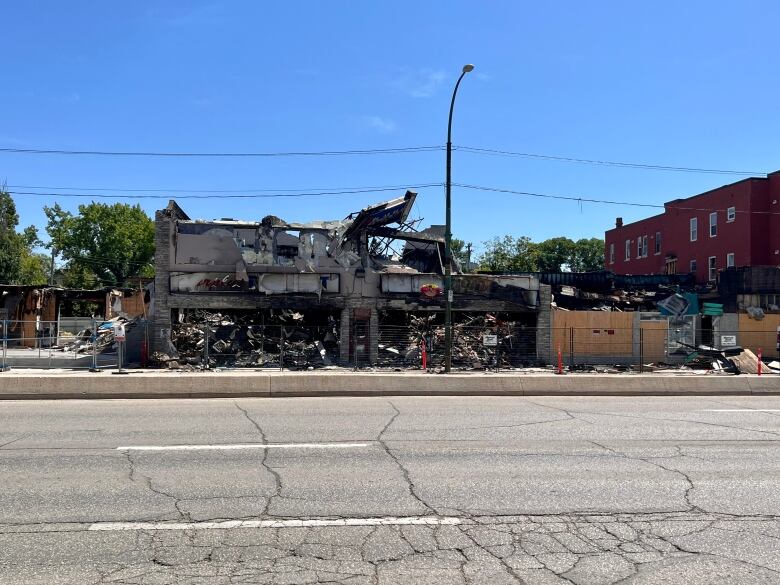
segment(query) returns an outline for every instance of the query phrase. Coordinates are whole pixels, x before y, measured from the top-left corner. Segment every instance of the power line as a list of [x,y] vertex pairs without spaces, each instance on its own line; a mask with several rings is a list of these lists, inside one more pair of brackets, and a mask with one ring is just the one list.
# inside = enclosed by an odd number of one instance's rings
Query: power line
[[470,153],[497,156],[529,158],[584,164],[653,170],[696,173],[736,175],[765,175],[769,173],[762,171],[747,171],[674,166],[627,162],[590,159],[531,153],[508,151],[504,150],[463,146],[454,146],[456,150]]
[[[570,201],[580,203],[593,203],[648,208],[667,209],[666,204],[653,204],[593,198],[589,197],[557,195],[523,191],[501,188],[466,184],[460,183],[453,183],[454,186],[466,189],[506,194],[526,196],[538,198],[561,200]],[[712,208],[681,207],[676,205],[668,208],[669,210],[701,212],[727,212],[728,209]],[[780,215],[780,212],[734,209],[735,213],[753,215]]]
[[27,148],[0,148],[1,153],[49,155],[98,156],[164,157],[207,157],[216,158],[291,157],[338,156],[363,155],[393,154],[444,151],[444,146],[416,146],[393,148],[320,151],[255,152],[171,152],[149,151],[110,151],[88,150],[39,149]]
[[[330,190],[315,192],[288,192],[253,194],[239,194],[231,193],[220,195],[213,194],[193,195],[179,195],[175,199],[224,199],[228,198],[237,199],[285,198],[294,197],[328,196],[397,191],[404,189],[413,189],[435,187],[440,187],[444,183],[421,183],[401,186],[383,187],[344,190]],[[169,195],[136,194],[132,195],[93,193],[67,193],[11,190],[7,193],[22,196],[32,196],[113,199],[171,199]]]
[[337,191],[352,192],[358,190],[374,190],[378,189],[397,190],[408,188],[419,188],[433,186],[442,186],[444,183],[426,182],[420,182],[415,184],[372,186],[340,187],[321,187],[286,189],[264,188],[224,189],[187,189],[177,188],[173,189],[155,188],[151,189],[133,188],[89,187],[36,186],[30,185],[7,185],[6,188],[17,189],[27,189],[61,191],[91,191],[129,193],[200,193],[213,194],[236,193],[290,193],[303,194],[308,192]]

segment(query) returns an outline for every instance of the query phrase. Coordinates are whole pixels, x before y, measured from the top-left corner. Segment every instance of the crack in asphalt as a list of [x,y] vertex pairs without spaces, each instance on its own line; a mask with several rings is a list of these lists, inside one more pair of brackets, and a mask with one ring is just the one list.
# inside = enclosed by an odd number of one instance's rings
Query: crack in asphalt
[[[273,499],[281,497],[283,485],[280,473],[268,464],[268,459],[270,455],[270,449],[263,449],[260,461],[260,466],[266,470],[274,479],[275,486],[274,493],[268,496],[265,496],[266,500],[262,515],[268,515]],[[234,402],[235,407],[239,410],[250,424],[256,429],[260,436],[262,445],[268,445],[267,435],[259,423],[251,416],[247,410],[243,408],[236,402]]]
[[376,441],[399,469],[408,489],[409,494],[428,512],[434,514],[438,514],[437,510],[426,502],[418,493],[416,487],[411,478],[408,470],[403,464],[400,459],[389,446],[385,440],[384,436],[400,414],[400,410],[390,401],[387,402],[393,410],[393,414],[377,436]]

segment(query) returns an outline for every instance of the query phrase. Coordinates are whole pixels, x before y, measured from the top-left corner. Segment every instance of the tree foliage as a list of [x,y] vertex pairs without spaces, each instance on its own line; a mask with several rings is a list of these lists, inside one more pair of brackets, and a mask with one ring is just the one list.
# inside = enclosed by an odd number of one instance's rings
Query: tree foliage
[[96,281],[104,285],[125,285],[129,277],[149,271],[154,253],[154,223],[138,205],[133,206],[119,203],[111,205],[92,202],[86,205],[80,205],[76,216],[56,205],[43,208],[48,220],[46,229],[50,239],[49,245],[66,263],[66,280],[72,286],[87,286],[89,280]]
[[493,272],[547,272],[570,271],[578,272],[603,270],[604,242],[597,238],[574,240],[564,237],[558,237],[535,243],[525,236],[515,237],[507,235],[501,238],[495,238],[485,243],[485,249],[479,260],[481,270]]
[[22,238],[16,231],[19,219],[14,202],[10,194],[4,189],[0,189],[0,283],[11,284],[18,283],[24,243]]

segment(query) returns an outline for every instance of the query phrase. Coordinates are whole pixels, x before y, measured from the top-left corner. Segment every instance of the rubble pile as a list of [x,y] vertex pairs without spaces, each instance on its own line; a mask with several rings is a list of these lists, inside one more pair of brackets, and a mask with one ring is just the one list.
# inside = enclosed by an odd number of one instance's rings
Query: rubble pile
[[154,354],[153,359],[159,364],[174,368],[193,366],[208,368],[223,367],[268,367],[300,369],[312,369],[332,365],[338,358],[338,335],[336,319],[329,319],[328,326],[310,327],[303,324],[303,314],[290,310],[275,311],[268,315],[197,310],[187,315],[187,321],[173,325],[171,336],[176,355]]

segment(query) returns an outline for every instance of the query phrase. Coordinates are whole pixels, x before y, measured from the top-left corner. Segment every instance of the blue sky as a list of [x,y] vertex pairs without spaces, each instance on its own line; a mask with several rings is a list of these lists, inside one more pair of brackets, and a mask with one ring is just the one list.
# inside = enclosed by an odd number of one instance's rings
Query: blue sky
[[[330,2],[182,1],[173,2],[4,2],[2,10],[4,50],[0,53],[0,147],[151,151],[312,151],[444,145],[450,93],[464,63],[477,65],[461,86],[455,111],[454,144],[572,157],[765,172],[780,169],[780,80],[776,41],[780,6],[772,1],[548,2],[492,1]],[[443,183],[443,152],[353,157],[246,159],[201,159],[46,156],[0,153],[0,179],[13,186],[154,189],[293,189]],[[658,204],[737,180],[740,176],[651,171],[518,158],[492,157],[455,151],[455,182],[543,193]],[[601,237],[619,215],[629,221],[653,214],[653,210],[537,199],[454,188],[453,233],[478,245],[494,235]],[[307,198],[181,200],[191,217],[259,219],[270,212],[290,221],[336,218],[394,194],[354,194]],[[85,199],[16,196],[22,225],[45,223],[40,207],[57,201],[71,210]],[[443,187],[421,188],[416,213],[431,223],[443,223]],[[141,200],[150,214],[166,201]]]

